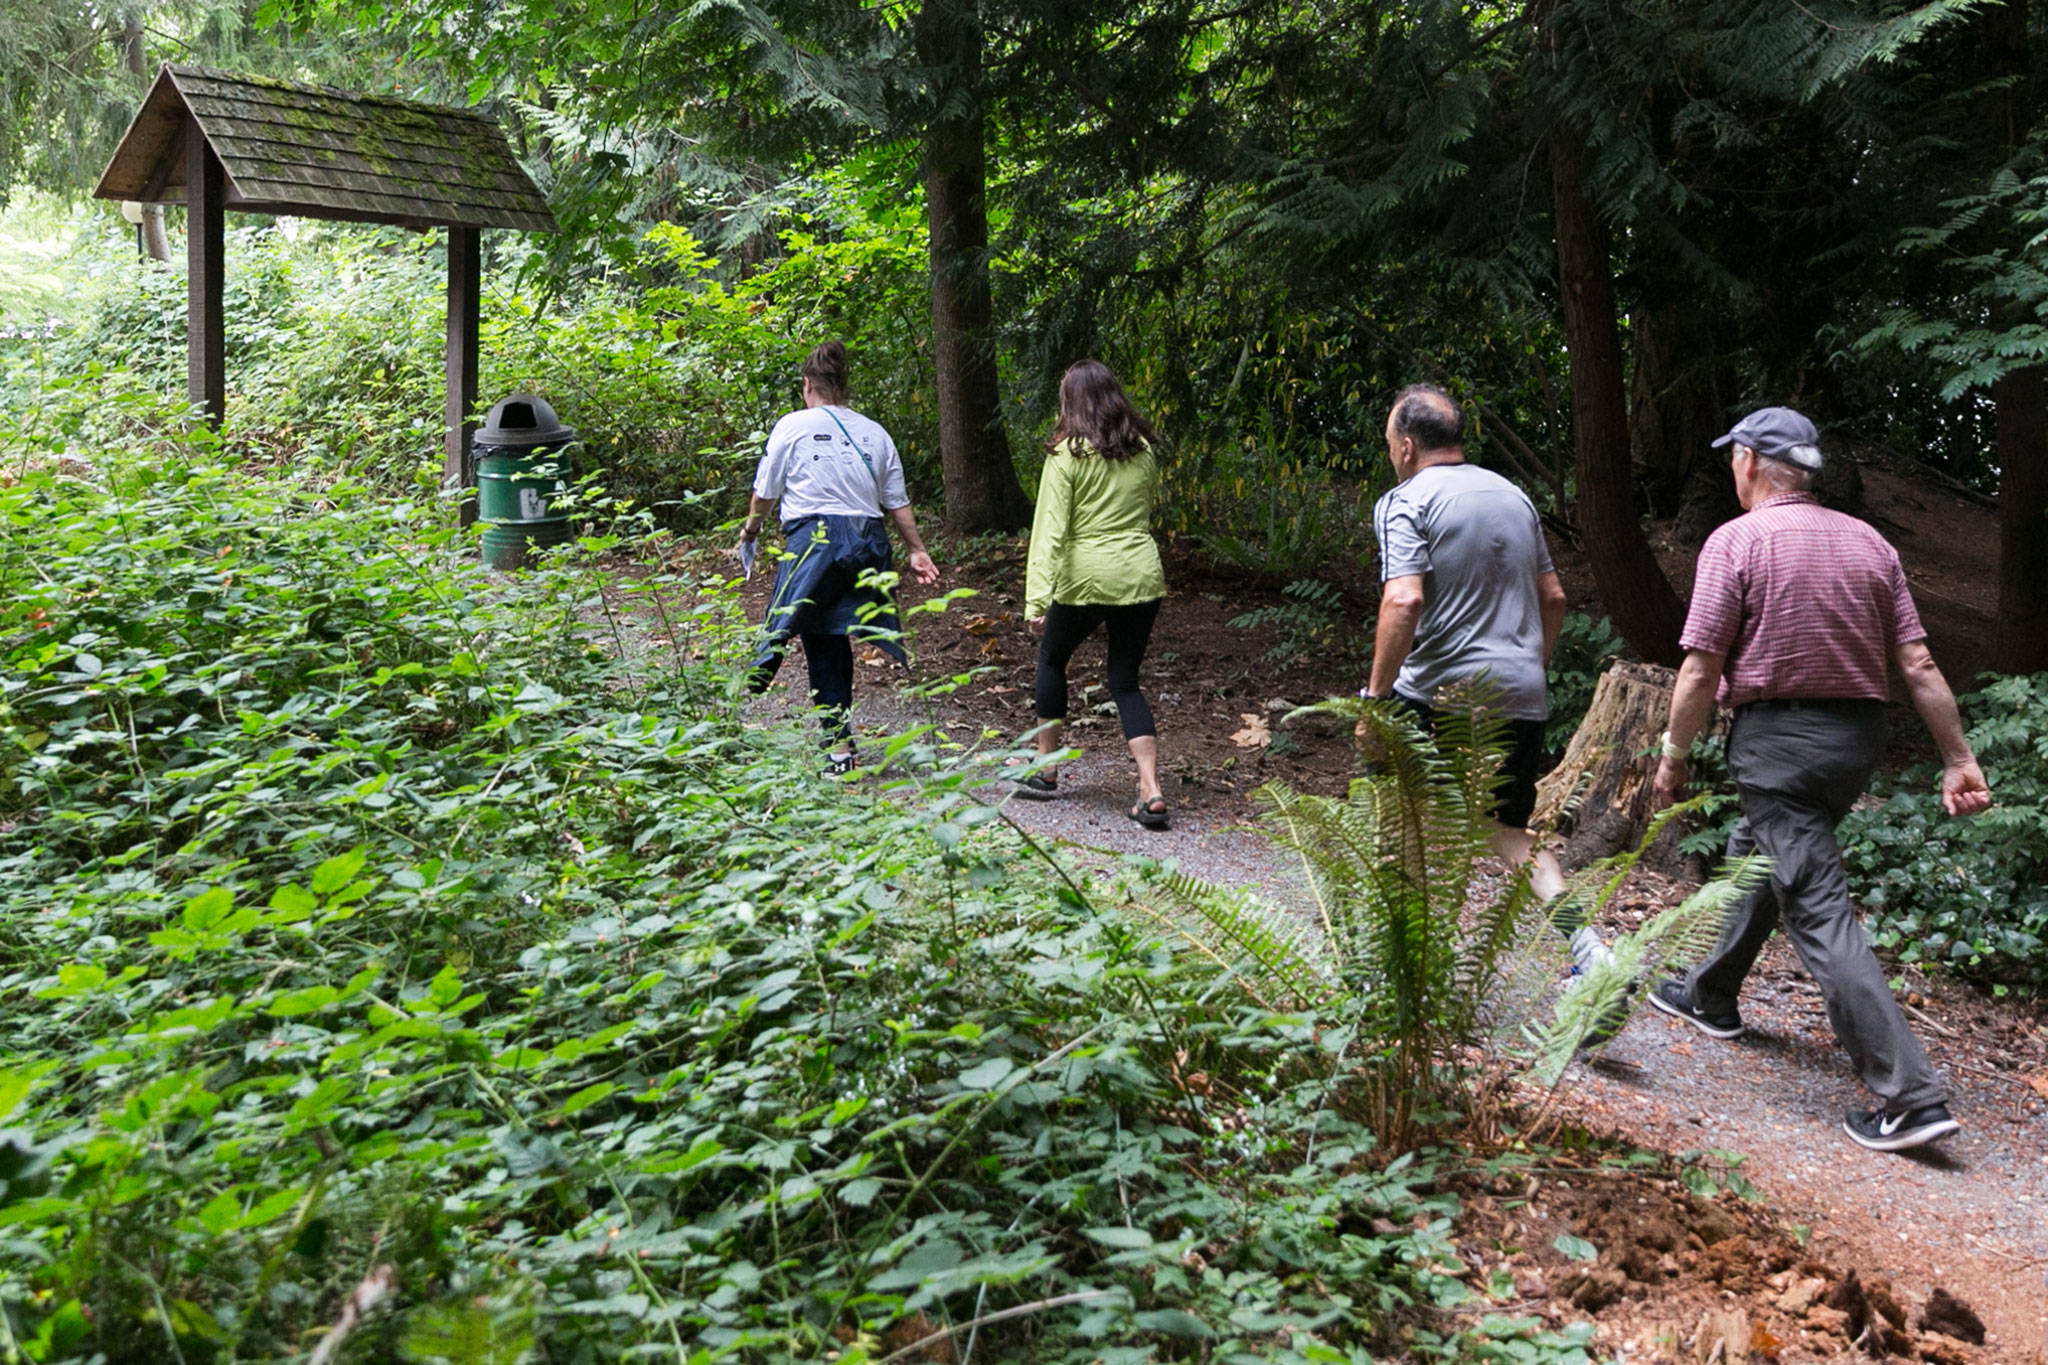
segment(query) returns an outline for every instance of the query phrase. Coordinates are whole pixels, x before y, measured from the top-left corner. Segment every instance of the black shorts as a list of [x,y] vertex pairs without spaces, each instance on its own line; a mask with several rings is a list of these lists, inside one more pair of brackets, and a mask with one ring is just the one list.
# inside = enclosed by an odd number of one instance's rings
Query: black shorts
[[[1537,785],[1545,749],[1546,721],[1509,719],[1506,723],[1508,743],[1503,758],[1493,815],[1501,824],[1518,829],[1526,828],[1535,810]],[[1434,732],[1437,710],[1425,704],[1395,692],[1393,699],[1414,712],[1426,731]]]

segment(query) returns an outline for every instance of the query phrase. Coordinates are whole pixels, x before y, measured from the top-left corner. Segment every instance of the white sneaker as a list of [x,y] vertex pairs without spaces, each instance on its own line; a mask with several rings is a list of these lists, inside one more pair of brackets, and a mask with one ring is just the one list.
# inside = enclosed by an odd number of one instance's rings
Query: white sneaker
[[[1574,966],[1565,986],[1567,992],[1578,989],[1588,974],[1612,961],[1614,953],[1591,925],[1584,925],[1571,936],[1570,945]],[[1596,1048],[1613,1039],[1627,1023],[1631,1013],[1636,986],[1630,982],[1622,993],[1593,1024],[1580,1044],[1584,1048]]]
[[1570,945],[1576,974],[1586,974],[1612,960],[1612,951],[1591,925],[1583,925],[1571,936]]

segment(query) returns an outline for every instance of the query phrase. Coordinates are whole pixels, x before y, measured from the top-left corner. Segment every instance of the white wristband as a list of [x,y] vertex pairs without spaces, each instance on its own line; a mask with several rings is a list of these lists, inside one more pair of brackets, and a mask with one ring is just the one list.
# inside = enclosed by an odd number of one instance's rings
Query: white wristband
[[1674,743],[1670,733],[1667,729],[1660,737],[1663,758],[1684,762],[1689,758],[1689,746],[1679,746]]

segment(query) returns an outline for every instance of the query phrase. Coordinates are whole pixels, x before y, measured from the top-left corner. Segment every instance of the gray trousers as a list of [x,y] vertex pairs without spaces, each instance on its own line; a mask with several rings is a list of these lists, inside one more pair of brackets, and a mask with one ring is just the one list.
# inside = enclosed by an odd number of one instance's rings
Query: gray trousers
[[1731,859],[1757,850],[1772,859],[1769,880],[1731,908],[1715,950],[1685,981],[1696,1007],[1708,1013],[1734,1011],[1739,991],[1766,939],[1779,923],[1822,992],[1831,1024],[1866,1087],[1895,1112],[1946,1102],[1947,1091],[1906,1022],[1854,912],[1834,828],[1861,793],[1883,751],[1885,724],[1881,702],[1829,703],[1796,707],[1768,702],[1738,708],[1728,748],[1728,761],[1744,813],[1726,848]]

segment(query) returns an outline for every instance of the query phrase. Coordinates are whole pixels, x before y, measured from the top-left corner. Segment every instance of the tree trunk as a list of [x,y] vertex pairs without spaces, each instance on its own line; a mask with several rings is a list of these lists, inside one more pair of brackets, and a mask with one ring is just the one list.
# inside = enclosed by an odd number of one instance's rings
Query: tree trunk
[[1578,500],[1577,521],[1601,600],[1621,637],[1645,659],[1675,665],[1682,655],[1678,642],[1685,612],[1650,549],[1634,500],[1624,379],[1606,232],[1583,182],[1583,139],[1561,124],[1550,133],[1554,225],[1569,367]]
[[1729,425],[1715,349],[1702,315],[1693,300],[1664,299],[1632,314],[1629,331],[1632,356],[1629,417],[1632,444],[1647,472],[1652,510],[1674,519],[1673,533],[1682,542],[1697,547],[1713,529],[1742,513],[1723,452],[1710,445]]
[[141,233],[144,254],[153,261],[168,263],[170,258],[170,247],[165,222],[163,206],[159,204],[142,204],[141,209],[142,216]]
[[1728,501],[1733,505],[1732,481],[1709,443],[1728,428],[1716,394],[1713,341],[1696,300],[1662,298],[1631,311],[1628,331],[1630,358],[1629,431],[1634,452],[1644,472],[1652,513],[1666,518],[1677,514],[1698,474],[1712,472],[1715,482],[1728,488]]
[[1999,576],[1993,666],[2007,673],[2030,673],[2048,669],[2048,387],[2041,367],[2029,367],[2004,375],[1991,389],[1996,409],[1996,448],[2000,465],[1999,502],[2000,532]]
[[[2010,372],[1995,382],[1991,391],[1996,413],[1995,446],[1999,467],[2000,558],[1993,665],[2001,671],[2030,673],[2048,668],[2048,379],[2039,365]],[[2007,149],[2025,144],[2031,119],[2025,89],[2030,60],[2027,0],[2009,0],[1980,12],[1981,67],[1987,77],[2011,77],[1991,94],[1984,111],[1991,137]],[[2003,321],[2011,326],[2025,320],[2022,309],[2010,309]]]
[[927,0],[916,22],[919,57],[934,75],[934,111],[925,133],[925,175],[930,246],[930,279],[940,447],[947,523],[958,531],[1015,530],[1029,524],[1031,508],[1017,479],[1002,418],[991,323],[992,307],[985,191],[985,111],[982,86],[982,30],[973,0]]
[[[145,44],[145,25],[142,11],[130,9],[123,12],[121,18],[121,41],[124,64],[141,89],[146,91],[149,80]],[[167,263],[171,257],[162,204],[146,203],[141,206],[141,238],[143,252],[150,260]]]
[[[1557,767],[1538,784],[1538,801],[1531,827],[1554,826],[1566,839],[1561,861],[1574,868],[1636,846],[1650,820],[1649,800],[1676,675],[1672,668],[1623,661],[1613,665],[1597,684],[1594,698]],[[1675,861],[1675,841],[1668,836],[1652,854],[1651,866]]]

